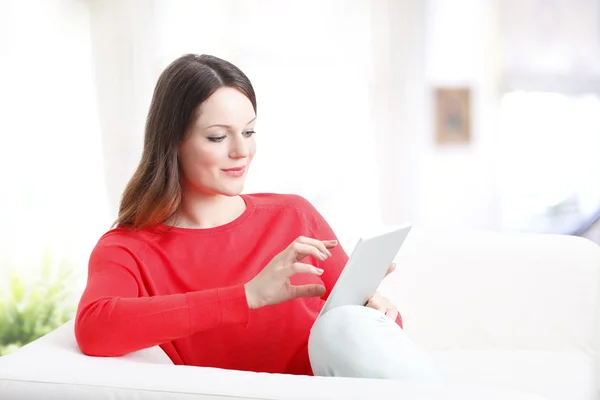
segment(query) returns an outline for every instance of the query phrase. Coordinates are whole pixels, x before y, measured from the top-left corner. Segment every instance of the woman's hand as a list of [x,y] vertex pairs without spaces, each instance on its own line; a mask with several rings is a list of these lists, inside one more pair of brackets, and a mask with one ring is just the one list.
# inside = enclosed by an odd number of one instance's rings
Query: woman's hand
[[276,304],[299,297],[317,297],[325,294],[325,286],[317,284],[312,284],[297,286],[291,285],[289,278],[298,273],[307,273],[319,276],[323,273],[323,270],[309,264],[299,262],[309,255],[323,261],[332,256],[328,249],[337,246],[337,240],[327,240],[323,241],[300,236],[283,251],[273,258],[267,266],[249,282],[245,285],[247,301],[250,309],[254,309],[269,305]]
[[375,309],[379,311],[383,314],[395,320],[398,315],[398,310],[386,297],[381,296],[377,291],[374,296],[367,302],[366,307]]
[[[398,315],[398,310],[386,297],[381,296],[377,291],[374,296],[367,302],[366,307],[372,308],[377,310],[384,314],[384,315],[388,316],[395,321]],[[386,273],[386,277],[395,270],[396,266],[393,262]]]

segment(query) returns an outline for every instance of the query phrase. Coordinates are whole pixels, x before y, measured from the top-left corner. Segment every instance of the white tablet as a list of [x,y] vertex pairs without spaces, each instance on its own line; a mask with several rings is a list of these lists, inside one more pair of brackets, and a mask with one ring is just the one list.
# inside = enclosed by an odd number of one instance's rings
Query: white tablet
[[352,252],[350,257],[320,313],[319,317],[334,308],[346,305],[365,305],[374,294],[381,283],[385,275],[405,240],[411,228],[409,224],[378,235],[360,239]]

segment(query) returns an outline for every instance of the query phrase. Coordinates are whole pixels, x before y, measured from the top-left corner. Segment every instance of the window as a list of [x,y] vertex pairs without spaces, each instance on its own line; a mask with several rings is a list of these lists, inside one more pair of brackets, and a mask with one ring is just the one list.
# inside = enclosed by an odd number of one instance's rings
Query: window
[[595,94],[570,95],[557,93],[513,91],[504,95],[501,102],[501,126],[496,149],[499,185],[501,195],[502,225],[506,228],[526,231],[568,233],[573,230],[600,207],[600,97]]

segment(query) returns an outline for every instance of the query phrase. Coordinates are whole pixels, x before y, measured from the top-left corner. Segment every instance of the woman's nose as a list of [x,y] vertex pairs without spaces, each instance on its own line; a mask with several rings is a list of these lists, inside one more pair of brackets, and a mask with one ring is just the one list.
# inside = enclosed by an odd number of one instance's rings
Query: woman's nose
[[240,137],[232,141],[232,146],[230,150],[230,158],[243,158],[248,157],[249,153],[249,146],[248,141],[245,137]]

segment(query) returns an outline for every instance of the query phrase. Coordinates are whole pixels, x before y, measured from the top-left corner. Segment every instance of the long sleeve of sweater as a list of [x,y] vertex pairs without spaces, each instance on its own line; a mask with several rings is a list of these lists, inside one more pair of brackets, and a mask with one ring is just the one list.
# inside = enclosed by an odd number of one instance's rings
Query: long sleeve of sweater
[[244,286],[239,285],[179,294],[148,296],[144,295],[134,257],[121,247],[98,244],[90,258],[88,282],[78,307],[75,326],[75,333],[78,344],[84,354],[98,356],[118,356],[180,338],[204,330],[227,324],[247,324],[249,313]]

